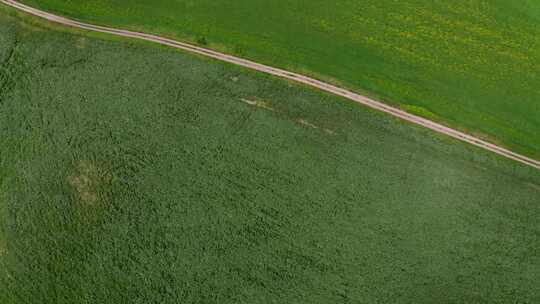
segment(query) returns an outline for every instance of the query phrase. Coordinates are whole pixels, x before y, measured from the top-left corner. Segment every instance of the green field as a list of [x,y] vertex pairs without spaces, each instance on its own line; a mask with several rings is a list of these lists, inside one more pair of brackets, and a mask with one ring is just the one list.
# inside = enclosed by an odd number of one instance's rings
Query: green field
[[231,66],[167,49],[50,31],[50,25],[29,18],[19,19],[0,13],[0,304],[39,303],[525,303],[540,302],[540,225],[540,172],[330,95]]
[[220,0],[95,0],[91,1],[39,0],[23,0],[28,4],[65,15],[97,23],[162,34],[259,61],[305,73],[370,95],[422,116],[439,121],[510,148],[515,151],[540,159],[540,26],[540,2],[532,0],[491,0],[443,1],[345,0],[336,1],[314,0],[306,1],[292,0],[257,1],[249,0],[226,1]]

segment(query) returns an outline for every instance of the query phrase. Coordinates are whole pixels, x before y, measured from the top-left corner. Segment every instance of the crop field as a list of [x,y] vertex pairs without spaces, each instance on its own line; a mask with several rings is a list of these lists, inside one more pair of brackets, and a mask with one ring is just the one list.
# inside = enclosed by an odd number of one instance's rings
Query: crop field
[[0,18],[0,304],[37,303],[507,303],[536,303],[540,301],[540,172],[324,93],[246,70],[175,51],[135,42],[100,40],[76,32],[64,33],[50,30],[50,25],[28,17],[16,18],[1,9]]
[[532,157],[540,159],[540,50],[540,2],[531,0],[404,1],[382,0],[299,1],[295,0],[254,1],[250,0],[225,1],[207,0],[135,0],[129,1],[107,0],[81,1],[47,0],[23,0],[28,4],[65,15],[97,23],[156,33],[195,43],[265,63],[298,71],[347,87],[396,105],[407,111],[450,125]]

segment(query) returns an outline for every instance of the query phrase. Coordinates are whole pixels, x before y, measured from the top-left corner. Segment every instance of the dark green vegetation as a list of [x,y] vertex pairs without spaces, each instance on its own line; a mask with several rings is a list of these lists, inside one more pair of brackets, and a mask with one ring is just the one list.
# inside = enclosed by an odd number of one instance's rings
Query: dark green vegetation
[[158,33],[197,43],[259,61],[295,70],[366,92],[411,112],[446,123],[540,160],[540,49],[540,6],[536,0],[399,1],[391,0],[342,0],[338,1],[316,0],[233,1],[217,0],[91,0],[24,0],[23,2],[65,15],[98,23]]
[[0,15],[0,304],[39,303],[523,303],[540,302],[540,176],[539,172],[364,108],[350,102],[253,73],[170,50],[55,33]]

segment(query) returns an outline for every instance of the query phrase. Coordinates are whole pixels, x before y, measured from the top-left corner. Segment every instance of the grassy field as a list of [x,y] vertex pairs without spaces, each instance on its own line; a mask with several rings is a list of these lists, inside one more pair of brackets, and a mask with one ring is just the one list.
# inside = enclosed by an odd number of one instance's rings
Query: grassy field
[[298,71],[351,88],[399,106],[408,111],[448,124],[530,156],[540,159],[540,47],[540,6],[537,1],[529,0],[508,1],[504,0],[433,1],[353,0],[329,1],[320,0],[302,1],[287,1],[143,0],[126,1],[110,0],[78,1],[50,0],[23,0],[29,4],[65,15],[98,23],[157,33],[196,43],[266,63]]
[[1,304],[38,303],[513,303],[538,303],[540,278],[540,172],[337,98],[238,68],[166,49],[57,32],[0,14],[0,300]]

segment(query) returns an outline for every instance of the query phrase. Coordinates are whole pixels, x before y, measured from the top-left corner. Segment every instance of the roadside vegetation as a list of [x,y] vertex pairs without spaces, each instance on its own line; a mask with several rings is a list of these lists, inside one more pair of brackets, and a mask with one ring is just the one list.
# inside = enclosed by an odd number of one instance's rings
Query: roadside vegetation
[[133,43],[100,40],[82,35],[54,32],[40,26],[0,13],[0,303],[481,303],[534,303],[540,301],[540,226],[540,175],[538,171],[333,96],[246,70],[172,50]]
[[529,0],[509,1],[505,0],[435,1],[352,0],[332,1],[317,0],[307,1],[226,1],[140,0],[126,1],[104,0],[82,1],[46,0],[23,0],[28,4],[65,15],[97,23],[162,34],[266,63],[291,69],[342,85],[397,105],[415,114],[439,121],[540,160],[540,75],[540,3]]

